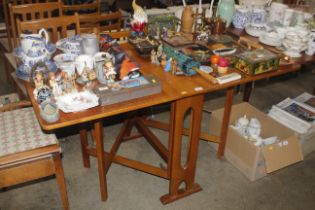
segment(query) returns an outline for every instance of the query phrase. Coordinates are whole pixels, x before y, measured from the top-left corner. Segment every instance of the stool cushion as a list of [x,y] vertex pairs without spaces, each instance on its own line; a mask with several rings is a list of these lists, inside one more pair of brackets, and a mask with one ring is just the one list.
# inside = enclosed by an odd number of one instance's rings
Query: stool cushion
[[12,94],[2,95],[0,97],[0,107],[2,107],[2,106],[7,104],[16,102],[20,101],[19,97],[17,93],[10,93]]
[[4,112],[0,113],[0,157],[6,155],[20,152],[33,149],[50,145],[58,143],[56,136],[53,134],[44,134],[36,118],[34,111],[32,107],[27,108],[19,109],[12,111]]

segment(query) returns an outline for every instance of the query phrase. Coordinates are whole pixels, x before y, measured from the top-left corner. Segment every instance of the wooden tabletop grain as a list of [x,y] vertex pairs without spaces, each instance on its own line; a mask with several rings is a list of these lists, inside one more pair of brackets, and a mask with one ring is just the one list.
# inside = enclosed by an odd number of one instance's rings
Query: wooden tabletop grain
[[255,76],[250,76],[242,74],[242,79],[224,84],[222,85],[210,83],[209,81],[198,75],[189,77],[185,76],[176,76],[169,72],[165,72],[161,67],[154,64],[151,64],[149,58],[142,58],[130,45],[126,43],[121,45],[122,47],[130,57],[140,64],[142,74],[147,75],[152,75],[159,79],[159,80],[162,85],[162,91],[161,93],[119,103],[111,105],[99,106],[82,111],[73,113],[64,113],[60,110],[60,118],[57,122],[48,124],[40,116],[38,104],[33,95],[33,88],[30,83],[25,83],[26,88],[34,108],[37,118],[43,130],[50,131],[64,127],[100,119],[111,116],[136,110],[143,108],[174,101],[179,99],[196,95],[208,93],[232,87],[250,82],[280,75],[300,69],[300,64],[295,64],[282,66],[276,71],[270,72]]

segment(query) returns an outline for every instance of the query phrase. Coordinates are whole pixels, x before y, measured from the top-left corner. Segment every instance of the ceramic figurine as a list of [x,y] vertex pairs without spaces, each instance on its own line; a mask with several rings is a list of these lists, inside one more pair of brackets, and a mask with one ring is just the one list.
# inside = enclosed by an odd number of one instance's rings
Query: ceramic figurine
[[155,50],[153,50],[155,49],[151,50],[151,57],[150,57],[152,65],[153,64],[158,64],[156,63],[157,59],[157,55]]
[[246,134],[248,123],[249,125],[249,121],[247,117],[246,116],[245,114],[244,116],[238,119],[233,127],[243,136],[245,136],[243,137],[247,136],[247,132]]
[[165,53],[162,53],[161,59],[161,63],[160,63],[163,69],[164,68],[165,68],[167,61],[167,57]]
[[35,98],[37,99],[37,95],[40,88],[41,89],[43,86],[44,88],[44,77],[43,72],[39,71],[36,71],[35,73],[34,80],[33,78],[35,87],[33,93]]
[[67,72],[63,72],[62,76],[63,78],[62,82],[63,84],[63,92],[65,93],[69,93],[73,92],[73,83],[71,79],[71,78]]
[[160,59],[161,59],[163,52],[163,46],[161,43],[158,47],[157,52],[157,58]]
[[55,77],[55,74],[51,72],[49,74],[49,85],[52,90],[52,94],[55,96],[58,96],[62,94],[62,92],[57,81]]
[[174,74],[175,75],[178,71],[177,64],[178,64],[176,59],[174,58],[172,58],[171,64],[171,68],[172,74]]
[[76,74],[72,74],[71,76],[70,74],[70,79],[72,87],[72,92],[77,92],[78,91],[78,87],[76,83]]
[[115,68],[113,64],[112,60],[106,60],[103,66],[103,71],[105,79],[109,82],[107,83],[114,83],[115,81],[116,76],[117,72],[116,74]]
[[171,68],[172,58],[169,58],[166,63],[164,70],[168,72],[169,70],[170,72]]
[[251,120],[249,122],[247,130],[247,135],[248,133],[249,138],[255,139],[256,140],[259,136],[260,138],[261,129],[261,125],[260,121],[256,118],[251,118]]
[[135,0],[133,0],[132,5],[134,13],[133,12],[133,17],[131,21],[132,34],[130,34],[134,37],[137,36],[143,36],[144,34],[144,30],[148,22],[148,18],[147,15],[143,9],[143,8],[138,5],[137,5]]

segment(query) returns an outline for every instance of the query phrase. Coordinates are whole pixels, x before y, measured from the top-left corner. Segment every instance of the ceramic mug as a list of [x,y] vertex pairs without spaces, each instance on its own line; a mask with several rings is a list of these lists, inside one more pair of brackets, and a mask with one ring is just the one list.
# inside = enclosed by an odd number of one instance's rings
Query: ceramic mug
[[271,5],[269,12],[269,22],[277,22],[282,23],[283,21],[284,16],[285,12],[285,8],[286,10],[288,7],[287,5],[280,3],[276,2],[273,2]]
[[265,22],[266,12],[264,9],[258,9],[256,8],[252,10],[251,17],[251,25],[255,27],[260,27],[264,26]]
[[87,34],[82,36],[82,41],[83,53],[89,55],[94,56],[98,51],[99,53],[99,43],[97,38],[96,35],[92,34]]
[[250,11],[247,9],[239,8],[241,9],[237,9],[233,17],[233,21],[232,21],[235,28],[243,29],[249,22],[250,24],[251,16]]

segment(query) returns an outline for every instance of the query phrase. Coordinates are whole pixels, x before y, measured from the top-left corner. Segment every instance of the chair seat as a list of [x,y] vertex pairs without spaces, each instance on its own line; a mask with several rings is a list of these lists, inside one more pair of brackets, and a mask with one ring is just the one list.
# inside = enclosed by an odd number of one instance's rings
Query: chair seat
[[10,154],[21,152],[46,146],[56,144],[59,142],[54,134],[47,134],[43,133],[37,120],[34,112],[32,107],[27,108],[20,109],[12,111],[0,113],[0,157]]

